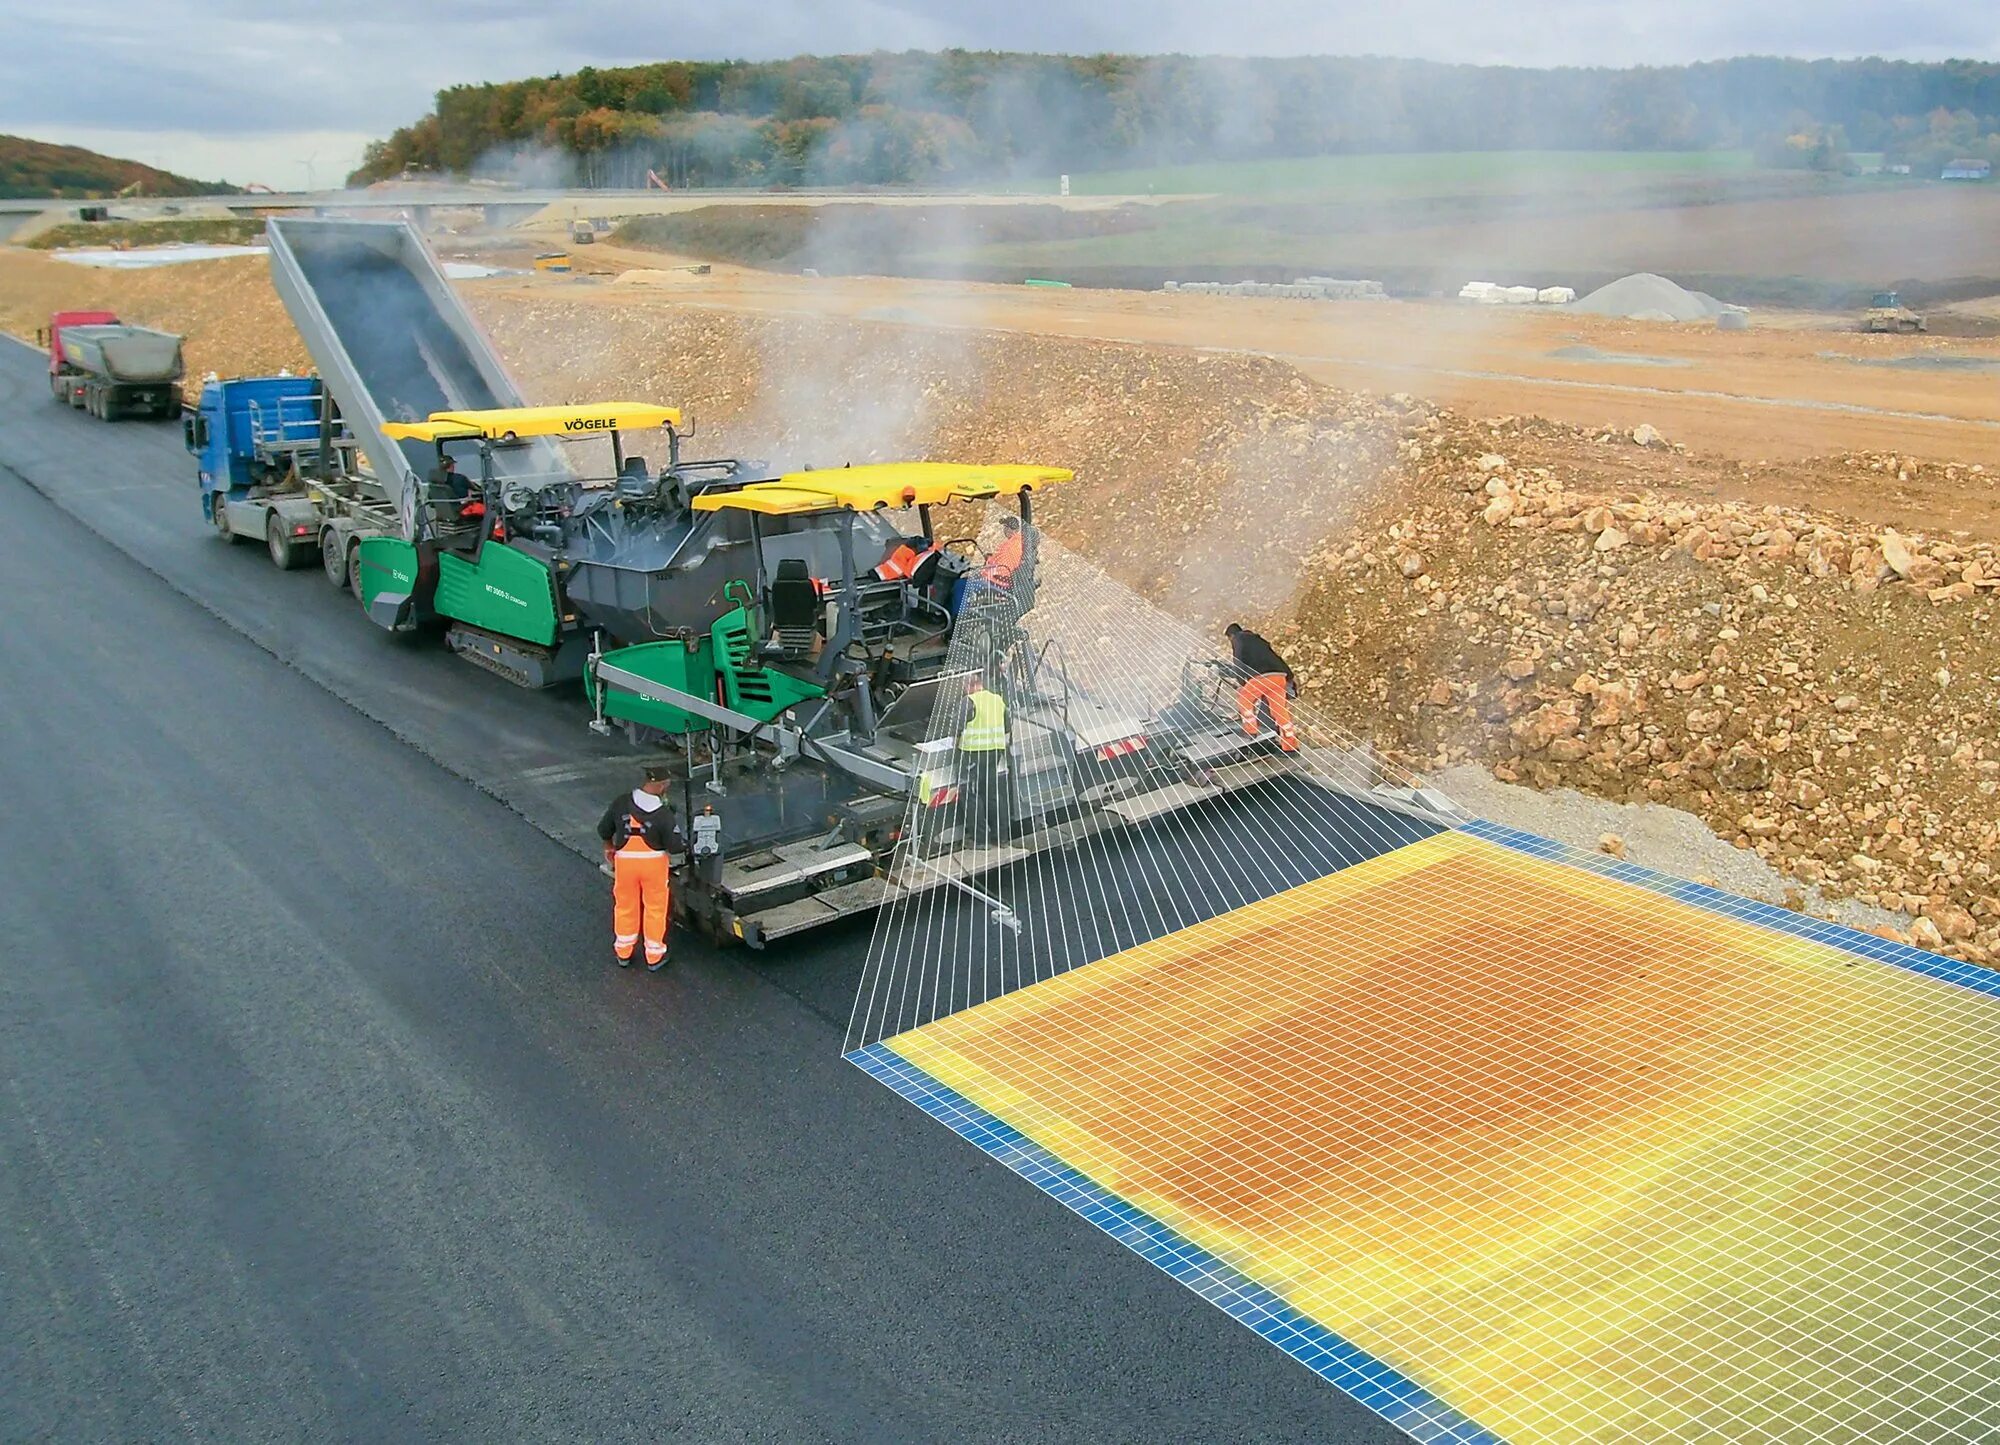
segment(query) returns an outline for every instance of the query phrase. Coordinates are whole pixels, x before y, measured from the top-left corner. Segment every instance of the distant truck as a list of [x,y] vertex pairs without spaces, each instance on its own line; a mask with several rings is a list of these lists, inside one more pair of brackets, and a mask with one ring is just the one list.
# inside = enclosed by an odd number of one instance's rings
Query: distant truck
[[1927,318],[1923,314],[1904,307],[1896,291],[1882,291],[1873,296],[1864,320],[1864,330],[1871,333],[1919,333],[1927,331]]
[[56,399],[107,421],[134,415],[162,418],[177,416],[181,409],[184,368],[181,336],[122,323],[113,313],[102,311],[71,311],[52,314],[47,332],[51,392]]
[[204,516],[224,541],[263,540],[275,565],[289,571],[318,555],[329,581],[338,588],[355,588],[361,539],[399,531],[398,513],[389,496],[365,465],[353,436],[318,377],[279,376],[209,380],[183,418],[184,443],[196,460]]

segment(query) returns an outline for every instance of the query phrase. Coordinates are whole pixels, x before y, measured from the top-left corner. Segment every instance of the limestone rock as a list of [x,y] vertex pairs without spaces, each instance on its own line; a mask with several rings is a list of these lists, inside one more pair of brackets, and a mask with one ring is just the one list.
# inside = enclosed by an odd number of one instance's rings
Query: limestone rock
[[1769,787],[1772,775],[1772,764],[1765,755],[1746,745],[1737,745],[1726,754],[1716,772],[1717,783],[1733,791],[1759,791]]
[[1545,705],[1515,721],[1510,728],[1510,735],[1524,753],[1544,752],[1556,740],[1573,736],[1579,724],[1579,707],[1573,699],[1564,699]]
[[1977,922],[1969,911],[1955,905],[1946,904],[1932,909],[1928,917],[1938,930],[1944,943],[1960,943],[1972,940],[1978,931]]
[[1915,558],[1906,541],[1894,528],[1884,529],[1879,539],[1883,561],[1898,577],[1906,579],[1910,577],[1915,566]]

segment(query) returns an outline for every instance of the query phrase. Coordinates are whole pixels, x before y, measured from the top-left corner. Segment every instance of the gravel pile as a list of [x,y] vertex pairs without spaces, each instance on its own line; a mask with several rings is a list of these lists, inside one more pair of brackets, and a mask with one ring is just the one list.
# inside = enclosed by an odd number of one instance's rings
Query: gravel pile
[[1629,319],[1684,322],[1712,320],[1727,308],[1707,293],[1689,290],[1666,278],[1652,273],[1636,273],[1607,284],[1572,304],[1569,309],[1579,312]]
[[[1499,781],[1483,765],[1458,764],[1434,776],[1433,784],[1454,802],[1475,815],[1591,851],[1613,851],[1604,845],[1615,839],[1617,855],[1659,872],[1721,888],[1739,895],[1783,906],[1798,887],[1754,850],[1735,847],[1691,813],[1653,802],[1620,802],[1561,787],[1547,792]],[[1829,897],[1812,886],[1803,890],[1807,910],[1861,929],[1901,928],[1909,918],[1847,898]]]

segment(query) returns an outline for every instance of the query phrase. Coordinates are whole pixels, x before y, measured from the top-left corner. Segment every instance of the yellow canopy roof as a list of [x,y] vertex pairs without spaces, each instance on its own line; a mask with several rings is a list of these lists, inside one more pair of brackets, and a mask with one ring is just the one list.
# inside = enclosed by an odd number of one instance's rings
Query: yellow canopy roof
[[614,431],[665,427],[682,428],[684,415],[677,409],[635,402],[609,402],[580,406],[553,406],[432,413],[424,423],[385,423],[383,430],[391,439],[432,441],[479,437],[496,440],[544,436],[586,436]]
[[1023,491],[1073,479],[1070,469],[1024,464],[966,465],[938,462],[904,462],[791,472],[773,481],[752,484],[734,491],[704,493],[695,497],[692,506],[699,511],[744,510],[773,516],[845,509],[861,511],[919,505],[937,505],[1015,495]]

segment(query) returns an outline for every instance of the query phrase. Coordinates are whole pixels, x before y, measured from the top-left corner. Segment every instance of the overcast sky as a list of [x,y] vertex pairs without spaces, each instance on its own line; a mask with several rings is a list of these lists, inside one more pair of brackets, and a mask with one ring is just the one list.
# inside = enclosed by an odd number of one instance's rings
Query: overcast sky
[[357,163],[363,143],[423,114],[440,86],[673,58],[774,58],[798,53],[945,48],[1254,54],[1379,54],[1522,65],[1674,63],[1743,54],[2000,59],[2000,4],[1979,0],[1558,0],[1516,6],[1484,0],[885,0],[687,0],[670,6],[539,0],[203,0],[0,0],[0,131],[87,145],[203,177],[286,186],[335,180]]

